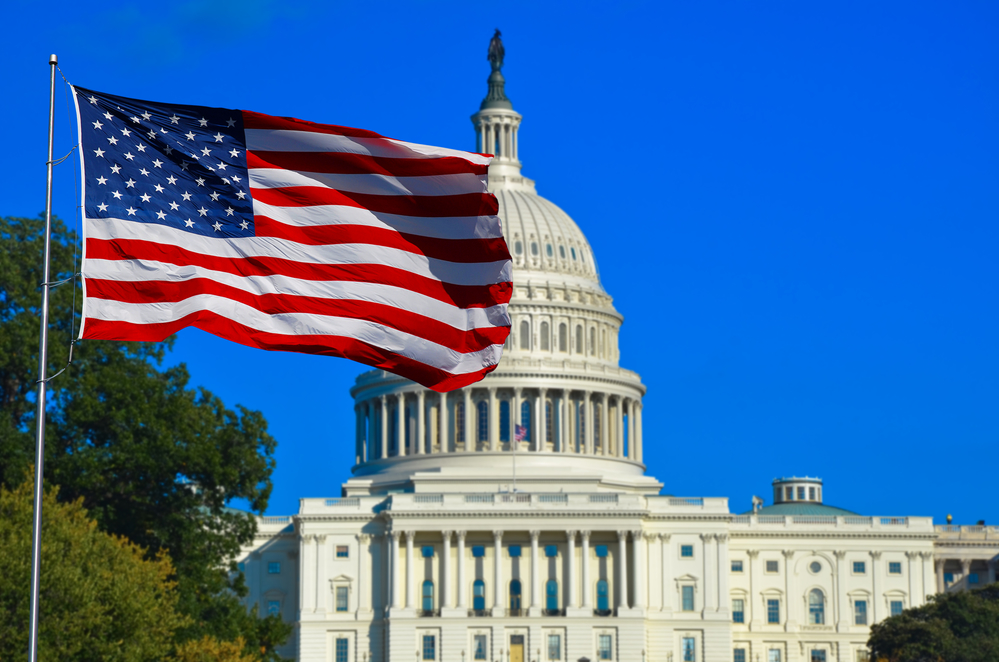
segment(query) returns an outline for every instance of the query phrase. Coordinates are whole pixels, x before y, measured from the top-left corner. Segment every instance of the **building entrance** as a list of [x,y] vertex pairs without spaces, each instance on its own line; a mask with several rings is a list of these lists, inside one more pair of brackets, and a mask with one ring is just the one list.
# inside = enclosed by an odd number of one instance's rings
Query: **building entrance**
[[510,635],[509,654],[509,662],[524,662],[524,635]]

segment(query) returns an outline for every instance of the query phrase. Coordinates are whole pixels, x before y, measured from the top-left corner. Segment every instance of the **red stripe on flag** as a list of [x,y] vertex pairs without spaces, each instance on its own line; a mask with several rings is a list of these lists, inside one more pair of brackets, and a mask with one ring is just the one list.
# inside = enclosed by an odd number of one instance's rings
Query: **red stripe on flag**
[[386,139],[386,137],[374,132],[355,128],[324,124],[287,117],[277,117],[251,111],[242,110],[244,129],[292,130],[360,138]]
[[256,188],[251,186],[251,193],[253,198],[267,204],[284,207],[306,207],[320,205],[343,205],[366,209],[377,212],[406,216],[431,218],[481,216],[491,216],[498,214],[498,202],[493,195],[485,193],[474,193],[444,196],[423,196],[381,195],[339,191],[325,187],[302,186],[275,188]]
[[103,279],[87,279],[88,297],[137,304],[164,302],[179,302],[194,296],[206,294],[237,301],[269,315],[292,313],[310,314],[371,321],[430,341],[461,353],[477,352],[495,344],[503,344],[509,332],[509,327],[488,327],[463,331],[434,319],[389,305],[353,299],[339,299],[283,294],[253,294],[244,290],[203,278],[195,278],[185,281],[115,281]]
[[394,177],[434,176],[460,174],[486,175],[488,170],[488,165],[481,165],[456,157],[412,158],[397,158],[373,156],[343,152],[323,152],[271,151],[253,150],[246,153],[248,168],[277,168],[305,172],[336,174],[379,174]]
[[189,325],[234,342],[266,350],[298,352],[347,358],[397,374],[439,392],[448,391],[475,383],[498,366],[493,365],[472,373],[452,374],[353,338],[324,335],[291,335],[262,332],[238,323],[209,311],[199,311],[174,322],[159,324],[142,324],[86,318],[83,338],[159,342]]
[[254,234],[258,237],[273,237],[308,245],[359,244],[374,245],[397,249],[437,259],[458,263],[476,263],[511,259],[505,241],[501,238],[481,239],[446,239],[402,233],[390,229],[361,225],[339,225],[293,226],[281,223],[266,216],[256,215],[254,219]]
[[114,240],[88,239],[86,243],[86,259],[127,260],[131,259],[156,261],[179,265],[191,265],[242,276],[263,276],[282,275],[303,280],[363,282],[396,286],[463,308],[482,308],[508,303],[512,294],[512,283],[504,282],[487,285],[460,285],[442,282],[393,267],[377,264],[312,264],[266,256],[249,256],[242,258],[225,258],[193,252],[176,246],[141,240],[119,239]]

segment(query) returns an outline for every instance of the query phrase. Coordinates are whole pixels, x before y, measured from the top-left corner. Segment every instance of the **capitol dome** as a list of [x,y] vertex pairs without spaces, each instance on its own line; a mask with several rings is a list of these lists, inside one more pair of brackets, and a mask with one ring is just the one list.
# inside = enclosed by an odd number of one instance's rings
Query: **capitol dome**
[[502,228],[513,259],[513,292],[509,306],[512,328],[498,367],[478,383],[441,395],[386,371],[374,370],[361,374],[352,389],[357,415],[356,464],[344,490],[346,494],[380,494],[398,492],[480,490],[498,492],[619,491],[656,494],[662,485],[643,473],[641,409],[645,389],[636,373],[619,367],[618,336],[623,319],[601,284],[595,255],[580,227],[560,207],[537,194],[535,182],[522,174],[518,133],[522,118],[506,96],[503,74],[494,67],[486,97],[472,119],[476,135],[476,152],[495,154],[488,173],[488,189],[496,195]]

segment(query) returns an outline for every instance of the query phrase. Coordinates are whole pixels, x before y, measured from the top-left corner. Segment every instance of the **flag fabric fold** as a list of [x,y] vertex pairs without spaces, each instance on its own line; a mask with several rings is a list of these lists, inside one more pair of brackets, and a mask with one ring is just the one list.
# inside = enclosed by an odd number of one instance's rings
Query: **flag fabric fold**
[[84,307],[80,338],[159,341],[189,325],[245,345],[266,349],[341,356],[395,373],[442,392],[474,383],[496,367],[511,326],[507,307],[512,291],[512,265],[497,213],[497,200],[485,189],[490,156],[399,141],[372,132],[236,110],[134,100],[75,87],[83,176]]

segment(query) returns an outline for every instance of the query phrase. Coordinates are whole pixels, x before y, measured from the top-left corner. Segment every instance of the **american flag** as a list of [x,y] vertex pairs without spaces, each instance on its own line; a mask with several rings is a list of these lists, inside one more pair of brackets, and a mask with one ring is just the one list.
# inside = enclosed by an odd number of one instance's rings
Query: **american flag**
[[473,383],[495,368],[510,329],[511,261],[501,230],[496,199],[485,190],[489,156],[392,140],[372,132],[236,110],[140,101],[74,87],[79,126],[84,187],[84,305],[81,338],[158,341],[190,325],[227,339],[258,348],[341,356],[391,371],[442,392]]
[[518,442],[524,441],[527,437],[528,433],[527,427],[522,425],[517,424],[515,427],[515,440]]

